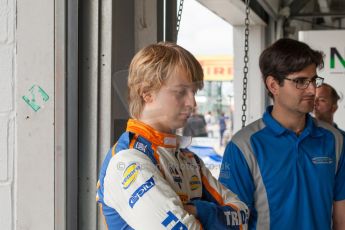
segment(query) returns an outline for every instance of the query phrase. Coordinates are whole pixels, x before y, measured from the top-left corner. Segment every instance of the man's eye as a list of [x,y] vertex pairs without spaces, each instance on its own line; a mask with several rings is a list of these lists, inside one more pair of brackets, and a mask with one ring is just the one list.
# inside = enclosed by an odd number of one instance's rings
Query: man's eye
[[307,79],[299,78],[300,79],[295,79],[295,81],[298,85],[299,84],[303,85],[307,82],[309,81]]
[[186,90],[177,90],[176,93],[181,96],[185,95],[186,94]]

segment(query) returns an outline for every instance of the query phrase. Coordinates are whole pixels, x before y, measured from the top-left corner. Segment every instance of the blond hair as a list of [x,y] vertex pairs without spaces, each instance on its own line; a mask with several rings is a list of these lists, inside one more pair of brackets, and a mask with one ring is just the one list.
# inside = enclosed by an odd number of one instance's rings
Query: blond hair
[[160,89],[163,84],[168,80],[177,69],[181,69],[185,71],[190,81],[196,84],[198,89],[203,89],[203,71],[201,65],[191,53],[177,44],[166,42],[161,42],[156,44],[152,44],[139,51],[133,58],[129,68],[128,83],[128,91],[129,111],[131,116],[138,119],[142,112],[144,105],[143,94],[149,92],[155,91]]

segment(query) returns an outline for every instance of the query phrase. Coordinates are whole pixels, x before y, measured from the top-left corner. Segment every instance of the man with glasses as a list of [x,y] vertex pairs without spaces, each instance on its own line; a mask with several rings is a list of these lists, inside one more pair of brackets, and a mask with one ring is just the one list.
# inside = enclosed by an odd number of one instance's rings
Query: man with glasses
[[249,229],[290,229],[311,229],[316,230],[339,229],[345,229],[345,182],[344,139],[339,131],[324,123],[317,122],[309,113],[313,110],[316,88],[321,86],[324,79],[318,76],[316,70],[323,67],[323,56],[321,52],[313,50],[306,44],[292,39],[280,39],[262,52],[260,59],[260,67],[265,85],[269,95],[273,100],[273,106],[268,107],[262,118],[250,124],[235,134],[225,151],[219,180],[238,195],[240,199],[246,203],[250,209]]

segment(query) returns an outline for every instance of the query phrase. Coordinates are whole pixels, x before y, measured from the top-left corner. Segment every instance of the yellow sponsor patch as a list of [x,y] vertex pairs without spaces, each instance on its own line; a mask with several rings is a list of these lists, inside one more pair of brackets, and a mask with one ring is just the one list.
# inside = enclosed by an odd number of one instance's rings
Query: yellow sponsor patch
[[196,175],[193,175],[191,178],[190,182],[190,186],[192,191],[199,189],[201,185],[201,183],[199,179]]
[[136,179],[139,173],[140,169],[140,165],[136,163],[132,163],[126,168],[123,174],[123,179],[122,184],[124,189],[127,189]]

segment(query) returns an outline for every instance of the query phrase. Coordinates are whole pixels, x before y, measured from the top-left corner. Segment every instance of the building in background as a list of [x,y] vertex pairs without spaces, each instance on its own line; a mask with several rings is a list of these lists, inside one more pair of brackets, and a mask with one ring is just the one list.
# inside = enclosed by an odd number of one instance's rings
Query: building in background
[[213,114],[220,115],[221,112],[225,112],[229,117],[233,111],[233,77],[233,57],[229,55],[206,55],[204,56],[196,56],[201,65],[204,71],[204,89],[198,93],[196,99],[198,103],[199,110],[205,114],[210,110]]

